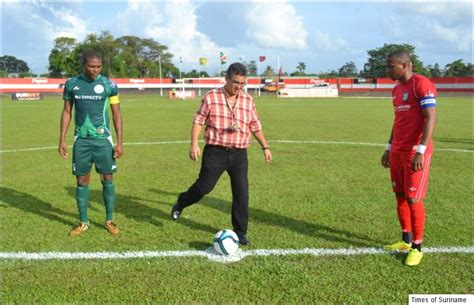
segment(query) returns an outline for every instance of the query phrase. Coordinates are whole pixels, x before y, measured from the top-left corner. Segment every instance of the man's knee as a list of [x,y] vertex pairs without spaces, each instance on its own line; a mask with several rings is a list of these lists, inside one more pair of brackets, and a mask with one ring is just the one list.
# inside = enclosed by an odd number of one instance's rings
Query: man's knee
[[405,194],[402,192],[396,192],[395,194],[397,198],[405,198]]
[[205,183],[195,183],[193,186],[194,191],[198,193],[202,196],[209,194],[212,190],[213,190],[214,186],[213,184]]
[[105,174],[103,175],[99,175],[101,176],[101,180],[102,182],[109,181],[113,181],[113,175],[111,174]]
[[76,181],[78,186],[84,186],[89,184],[90,176],[88,175],[84,176],[78,176],[76,177]]
[[407,198],[408,205],[409,204],[411,205],[416,203],[422,200],[419,198]]

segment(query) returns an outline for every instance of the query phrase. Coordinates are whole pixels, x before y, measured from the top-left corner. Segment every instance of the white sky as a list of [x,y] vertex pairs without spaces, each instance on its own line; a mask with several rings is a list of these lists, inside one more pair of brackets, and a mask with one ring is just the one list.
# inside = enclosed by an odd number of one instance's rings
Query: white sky
[[183,57],[182,71],[198,69],[198,57],[208,57],[208,64],[203,68],[212,75],[218,70],[218,52],[223,51],[228,57],[228,63],[238,61],[242,55],[245,61],[258,60],[259,55],[268,57],[261,67],[269,65],[276,69],[279,62],[285,72],[293,72],[300,61],[306,64],[306,72],[321,72],[338,69],[347,62],[354,61],[359,70],[363,69],[368,50],[382,47],[384,43],[407,43],[416,47],[415,51],[425,65],[438,63],[442,67],[455,60],[463,59],[465,63],[473,61],[473,4],[469,1],[456,2],[420,1],[363,2],[345,1],[334,3],[326,1],[237,1],[233,2],[205,1],[58,1],[2,1],[2,20],[1,55],[12,55],[27,62],[34,73],[47,73],[48,57],[57,36],[73,37],[80,41],[88,34],[108,30],[115,38],[125,35],[133,35],[144,38],[152,38],[162,44],[167,45],[174,56],[174,64],[179,67],[179,56]]

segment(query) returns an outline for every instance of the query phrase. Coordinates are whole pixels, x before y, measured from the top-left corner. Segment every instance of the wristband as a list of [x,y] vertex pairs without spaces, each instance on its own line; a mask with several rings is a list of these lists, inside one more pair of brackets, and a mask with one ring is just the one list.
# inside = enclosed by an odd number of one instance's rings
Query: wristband
[[270,148],[270,146],[266,146],[262,147],[262,150],[266,150]]
[[385,149],[386,151],[390,151],[391,149],[391,143],[387,143]]
[[427,146],[422,144],[419,144],[416,150],[416,153],[423,154],[424,154],[427,148]]

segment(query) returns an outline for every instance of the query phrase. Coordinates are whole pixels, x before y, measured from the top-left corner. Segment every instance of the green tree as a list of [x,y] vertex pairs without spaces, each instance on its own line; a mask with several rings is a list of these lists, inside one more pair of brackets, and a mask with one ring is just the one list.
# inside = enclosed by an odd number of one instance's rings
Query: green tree
[[306,66],[304,62],[299,62],[297,67],[296,68],[301,75],[305,75]]
[[297,68],[296,66],[297,71],[292,72],[288,75],[293,76],[297,76],[295,77],[301,76],[305,76],[307,75],[305,71],[306,70],[306,66],[304,62],[299,62]]
[[468,63],[467,65],[464,64],[462,59],[460,59],[453,61],[453,62],[446,65],[444,71],[444,76],[449,77],[455,77],[472,76],[472,64]]
[[428,75],[428,71],[424,68],[423,64],[418,57],[415,52],[415,47],[408,44],[384,44],[384,46],[380,48],[367,51],[369,57],[367,63],[365,63],[363,72],[361,73],[363,77],[373,78],[380,77],[387,77],[386,68],[386,62],[388,54],[394,51],[399,49],[403,49],[407,51],[410,55],[412,60],[413,68],[413,72],[424,75]]
[[100,53],[102,57],[102,74],[110,77],[113,76],[113,71],[112,64],[113,60],[117,54],[117,43],[113,36],[107,31],[103,31],[98,34],[92,33],[87,35],[82,43],[79,43],[71,54],[74,64],[74,71],[68,74],[74,75],[82,72],[82,53],[86,50],[93,49]]
[[161,60],[162,76],[167,75],[171,73],[175,78],[179,73],[178,69],[171,62],[173,56],[167,52],[167,47],[158,43],[152,39],[144,39],[134,36],[123,36],[117,39],[119,46],[119,54],[115,63],[126,71],[120,71],[129,77],[159,77],[159,60]]
[[195,69],[194,69],[189,72],[185,73],[182,74],[183,77],[188,78],[197,78],[201,77],[199,76],[200,74],[202,78],[203,77],[209,77],[209,74],[205,71],[201,71],[199,72]]
[[474,67],[472,63],[468,63],[467,65],[466,63],[466,67],[465,72],[466,70],[465,76],[473,77],[474,75]]
[[51,77],[57,77],[70,76],[76,74],[77,70],[77,61],[74,57],[74,51],[77,46],[77,42],[76,39],[67,37],[57,37],[54,41],[55,43],[50,53],[49,58],[49,72]]
[[319,73],[318,77],[321,78],[333,78],[338,77],[338,71],[334,70],[328,70],[327,72],[323,72]]
[[24,61],[13,56],[7,55],[0,57],[0,71],[4,71],[6,74],[11,73],[22,74],[26,74],[30,73],[30,69],[27,63]]
[[103,31],[98,34],[94,33],[87,35],[83,42],[79,43],[73,38],[61,37],[56,38],[55,45],[52,50],[49,59],[51,76],[71,76],[82,72],[82,63],[81,56],[83,52],[88,49],[93,49],[99,52],[102,56],[102,74],[112,77],[159,77],[159,61],[161,61],[162,77],[170,75],[175,77],[179,74],[177,69],[171,62],[173,56],[167,52],[167,47],[158,43],[152,39],[144,39],[134,36],[123,36],[116,39],[107,31]]
[[269,78],[273,77],[275,74],[275,72],[271,66],[267,66],[265,70],[262,74],[262,76]]
[[256,76],[257,74],[257,64],[255,60],[251,60],[250,62],[243,61],[242,64],[244,64],[246,67],[248,72],[248,76]]
[[430,65],[426,66],[426,70],[428,71],[429,77],[442,77],[442,72],[440,68],[438,63],[434,63],[436,64],[433,66]]
[[350,61],[343,65],[338,71],[338,76],[343,77],[356,77],[358,73],[357,68],[354,62]]

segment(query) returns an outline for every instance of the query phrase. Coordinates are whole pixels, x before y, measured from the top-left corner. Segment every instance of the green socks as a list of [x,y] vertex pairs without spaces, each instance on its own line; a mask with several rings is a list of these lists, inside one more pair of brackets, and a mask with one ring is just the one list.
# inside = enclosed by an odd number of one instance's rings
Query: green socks
[[[88,215],[88,209],[89,199],[90,193],[88,185],[79,186],[79,184],[76,189],[76,199],[77,205],[79,212],[79,216],[80,222],[87,223],[89,222]],[[104,201],[106,212],[106,221],[109,221],[113,219],[113,213],[116,199],[116,195],[114,185],[112,180],[102,181],[103,188],[102,193]]]
[[89,190],[88,185],[80,186],[78,185],[76,189],[76,200],[79,212],[79,217],[81,222],[85,223],[89,222],[87,213],[89,200]]
[[113,180],[103,180],[105,181],[101,181],[103,186],[103,189],[102,193],[104,201],[106,212],[106,221],[111,221],[113,218],[113,213],[115,205],[116,197],[115,189],[114,187]]

